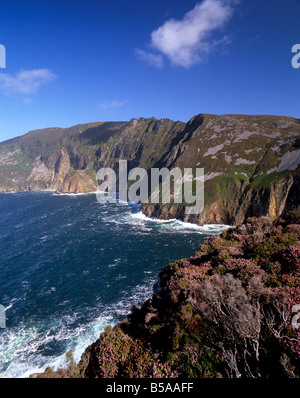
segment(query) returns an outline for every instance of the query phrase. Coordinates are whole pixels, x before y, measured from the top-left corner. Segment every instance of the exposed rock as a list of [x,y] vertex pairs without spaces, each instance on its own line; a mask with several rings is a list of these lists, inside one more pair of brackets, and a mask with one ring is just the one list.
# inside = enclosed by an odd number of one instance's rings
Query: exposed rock
[[[67,174],[62,183],[58,187],[56,191],[58,193],[86,193],[93,192],[97,191],[97,184],[95,178],[95,174],[92,170],[78,170]],[[93,177],[91,173],[94,174]]]
[[60,186],[63,182],[66,176],[70,169],[71,163],[70,164],[70,159],[68,153],[62,148],[60,152],[59,156],[54,168],[54,180],[53,184],[51,188],[54,189]]
[[296,170],[300,163],[300,148],[299,150],[295,150],[292,152],[288,152],[284,154],[281,160],[281,162],[277,169],[277,172],[280,172],[286,170]]
[[39,155],[35,160],[33,167],[29,176],[29,179],[32,179],[31,178],[36,181],[38,180],[48,182],[52,177],[52,173],[50,169],[41,161],[41,157]]

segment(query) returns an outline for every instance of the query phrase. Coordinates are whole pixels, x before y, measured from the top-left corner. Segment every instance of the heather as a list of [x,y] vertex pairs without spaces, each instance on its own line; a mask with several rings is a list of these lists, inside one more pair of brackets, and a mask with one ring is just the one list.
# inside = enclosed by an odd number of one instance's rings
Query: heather
[[152,297],[139,308],[134,307],[126,319],[112,328],[107,328],[95,343],[86,350],[78,364],[71,363],[69,369],[61,370],[59,374],[64,377],[199,377],[204,378],[227,377],[257,378],[264,377],[300,377],[300,331],[293,321],[295,305],[300,304],[300,223],[299,212],[293,211],[273,222],[265,217],[247,219],[246,223],[227,230],[218,236],[206,240],[191,258],[177,261],[168,265],[161,271]]

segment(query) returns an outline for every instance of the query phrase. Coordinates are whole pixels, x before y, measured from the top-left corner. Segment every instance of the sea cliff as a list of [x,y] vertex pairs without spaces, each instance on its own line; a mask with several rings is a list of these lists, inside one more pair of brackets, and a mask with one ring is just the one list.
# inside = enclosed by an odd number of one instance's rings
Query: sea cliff
[[280,116],[220,115],[199,114],[186,123],[165,119],[145,118],[133,119],[128,122],[100,122],[74,126],[70,128],[51,128],[32,131],[22,136],[0,143],[0,192],[51,189],[59,193],[76,193],[97,191],[98,185],[95,174],[101,167],[110,167],[118,172],[118,160],[128,160],[128,169],[139,166],[150,172],[150,168],[204,168],[204,185],[205,204],[202,213],[198,215],[186,215],[184,204],[143,204],[141,210],[145,215],[162,219],[177,218],[198,224],[219,223],[233,225],[244,222],[248,217],[266,216],[273,220],[289,211],[297,209],[299,205],[300,153],[300,124],[298,119]]

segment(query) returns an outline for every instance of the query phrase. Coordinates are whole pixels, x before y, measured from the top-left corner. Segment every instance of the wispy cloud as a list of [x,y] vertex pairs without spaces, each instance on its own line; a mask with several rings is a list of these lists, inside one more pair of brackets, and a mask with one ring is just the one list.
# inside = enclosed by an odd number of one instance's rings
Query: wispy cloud
[[106,100],[98,107],[103,110],[114,109],[122,107],[128,101],[126,100],[121,101],[115,100]]
[[137,56],[140,60],[144,61],[157,68],[161,68],[164,66],[164,62],[163,57],[161,54],[154,54],[140,49],[136,49],[135,52]]
[[40,87],[52,81],[56,78],[56,75],[48,69],[39,69],[25,70],[23,69],[14,76],[9,74],[1,73],[0,76],[0,90],[4,92],[7,96],[8,95],[16,93],[28,96],[36,93]]
[[[164,55],[170,60],[173,65],[180,66],[187,68],[202,61],[218,44],[228,41],[227,36],[217,39],[212,37],[212,34],[222,29],[233,14],[235,6],[239,0],[205,0],[199,3],[180,20],[169,19],[160,27],[151,33],[151,45],[152,49],[158,51],[158,55],[151,52],[144,53],[143,59],[149,61],[155,57]],[[160,63],[163,64],[163,58]]]

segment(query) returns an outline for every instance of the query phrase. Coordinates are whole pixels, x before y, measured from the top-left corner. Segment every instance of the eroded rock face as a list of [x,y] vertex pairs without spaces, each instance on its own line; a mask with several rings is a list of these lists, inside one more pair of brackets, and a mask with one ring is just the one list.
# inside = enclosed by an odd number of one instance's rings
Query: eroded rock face
[[61,149],[56,163],[54,169],[54,176],[53,180],[52,189],[54,189],[58,187],[63,183],[66,176],[70,169],[71,163],[70,165],[70,161],[69,154],[63,149]]
[[300,124],[297,119],[275,116],[227,115],[222,116],[201,114],[194,117],[187,123],[175,122],[168,119],[133,119],[129,122],[111,122],[80,125],[65,129],[54,128],[34,131],[0,144],[0,191],[7,191],[51,189],[61,192],[88,192],[97,190],[96,171],[107,166],[118,172],[118,161],[125,158],[128,162],[128,171],[135,167],[142,167],[149,172],[151,168],[178,168],[183,172],[184,168],[204,168],[205,204],[202,213],[198,215],[186,215],[184,205],[173,204],[143,205],[141,209],[145,215],[162,219],[179,218],[185,221],[201,224],[212,223],[234,224],[241,223],[249,216],[267,216],[274,219],[288,210],[293,210],[299,206],[300,153],[299,149]]
[[58,193],[84,193],[95,192],[97,189],[97,185],[95,180],[88,171],[84,170],[78,170],[73,172],[66,175],[62,183],[58,187],[56,191]]
[[36,181],[45,181],[47,184],[52,177],[52,173],[50,169],[43,163],[40,156],[37,156],[33,165],[32,171],[31,172],[29,176],[29,179],[32,179],[31,178]]

